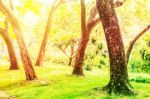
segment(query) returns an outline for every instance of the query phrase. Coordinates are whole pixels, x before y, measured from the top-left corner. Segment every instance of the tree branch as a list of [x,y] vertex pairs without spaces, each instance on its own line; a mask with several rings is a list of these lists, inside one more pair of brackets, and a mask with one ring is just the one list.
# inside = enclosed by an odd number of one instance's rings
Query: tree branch
[[56,46],[69,58],[71,57],[66,53],[65,49],[64,49],[60,46]]
[[126,0],[117,0],[116,2],[115,0],[114,7],[119,7],[123,5]]
[[127,65],[130,57],[130,55],[134,45],[139,38],[146,32],[150,29],[150,25],[148,25],[142,30],[144,31],[142,31],[131,41],[127,51],[126,55]]
[[[96,18],[96,16],[98,13],[96,6],[94,5],[91,10],[90,13],[90,15],[88,19],[87,26],[89,32],[91,32],[94,27],[95,26],[101,21],[99,17]],[[114,7],[119,7],[123,5],[126,0],[117,0],[116,2],[115,0]]]
[[52,10],[54,10],[55,11],[59,6],[60,5],[63,3],[65,3],[65,1],[63,0],[56,0],[58,1],[54,1],[52,5]]

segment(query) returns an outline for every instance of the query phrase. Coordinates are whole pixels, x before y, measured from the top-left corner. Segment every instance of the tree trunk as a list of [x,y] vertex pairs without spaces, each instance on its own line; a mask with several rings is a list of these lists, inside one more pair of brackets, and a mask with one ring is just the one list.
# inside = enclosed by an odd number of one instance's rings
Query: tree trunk
[[20,53],[24,68],[26,76],[26,80],[32,80],[36,79],[36,75],[32,65],[31,59],[30,59],[27,48],[26,49],[25,43],[23,39],[22,33],[18,23],[15,17],[11,12],[2,2],[2,0],[0,0],[0,10],[8,19],[12,26],[14,30],[15,35],[17,40],[18,46],[19,44]]
[[43,64],[43,62],[45,54],[45,50],[48,39],[48,35],[50,31],[52,22],[52,18],[53,12],[52,10],[54,9],[50,9],[50,10],[49,14],[46,28],[44,36],[40,49],[36,62],[36,64],[34,65],[38,66],[42,66]]
[[[90,37],[90,34],[94,26],[96,26],[100,21],[100,19],[99,18],[95,19],[96,13],[97,15],[97,10],[95,9],[95,5],[91,10],[90,16],[87,23],[86,28],[86,32],[82,33],[80,41],[78,48],[76,57],[75,62],[75,63],[73,74],[76,74],[74,72],[78,71],[77,74],[79,72],[83,72],[83,70],[81,70],[83,66],[85,53],[86,48]],[[77,75],[81,76],[80,75],[80,73],[78,74]],[[81,73],[81,74],[82,75],[84,74]]]
[[73,58],[74,52],[74,45],[69,46],[71,47],[71,51],[69,59],[69,61],[68,65],[71,66]]
[[105,34],[106,39],[109,53],[110,63],[110,79],[109,83],[104,89],[106,90],[110,93],[121,94],[128,95],[132,95],[133,93],[130,89],[130,85],[128,79],[127,65],[126,62],[124,46],[120,29],[118,22],[117,16],[114,8],[113,7],[113,0],[97,0],[97,7],[102,23]]
[[42,41],[42,42],[38,56],[35,64],[37,66],[42,66],[43,64],[43,62],[45,54],[45,50],[47,43],[48,39],[48,35],[51,29],[52,21],[53,14],[59,6],[61,4],[65,2],[64,0],[57,0],[55,1],[54,1],[51,8],[50,9],[49,13],[46,27],[44,37]]
[[8,51],[10,63],[10,68],[8,69],[13,70],[18,70],[19,68],[18,63],[15,52],[12,42],[7,32],[8,31],[3,30],[5,29],[0,28],[0,32],[2,36],[6,43]]
[[59,6],[61,4],[65,2],[64,0],[56,0],[52,5],[52,7],[50,9],[47,23],[44,36],[40,49],[36,62],[36,64],[34,65],[38,66],[42,66],[43,64],[43,62],[45,54],[45,50],[48,39],[48,35],[51,29],[52,21],[53,14]]
[[71,66],[72,60],[72,56],[71,58],[70,56],[68,65]]
[[84,58],[85,50],[87,43],[89,40],[89,38],[85,36],[88,35],[86,24],[86,10],[85,1],[83,0],[81,0],[81,29],[82,33],[81,38],[79,45],[78,50],[76,57],[75,64],[73,72],[74,76],[75,75],[83,76],[84,75],[83,72],[82,67]]
[[[93,6],[93,7],[90,12],[90,15],[88,19],[87,26],[86,24],[87,29],[87,33],[86,33],[83,35],[81,35],[81,39],[79,44],[78,51],[76,57],[75,66],[78,67],[82,68],[84,60],[84,56],[87,45],[89,40],[92,29],[101,21],[99,17],[97,18],[96,19],[97,12],[98,14],[96,7],[97,6]],[[125,1],[125,0],[120,1],[118,0],[113,4],[113,7],[118,7],[122,5]]]

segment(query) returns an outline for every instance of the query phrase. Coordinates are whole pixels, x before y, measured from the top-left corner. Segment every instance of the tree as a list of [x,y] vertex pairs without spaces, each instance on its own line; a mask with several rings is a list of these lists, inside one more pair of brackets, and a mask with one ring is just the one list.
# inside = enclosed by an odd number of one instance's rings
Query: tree
[[18,63],[15,52],[12,42],[9,36],[9,35],[5,29],[0,28],[0,33],[5,41],[7,46],[9,56],[10,64],[10,68],[8,69],[12,70],[16,70],[19,69]]
[[33,67],[32,64],[31,60],[29,56],[28,51],[25,45],[25,43],[23,39],[22,33],[20,27],[16,18],[8,8],[3,4],[2,0],[0,0],[0,10],[8,19],[11,24],[11,25],[13,28],[17,41],[18,44],[20,49],[20,53],[24,68],[26,76],[26,80],[32,80],[36,79],[36,75]]
[[[6,43],[8,51],[10,63],[10,67],[9,70],[15,70],[19,69],[18,63],[15,52],[13,45],[13,44],[9,35],[8,31],[8,27],[9,23],[8,25],[8,20],[7,17],[4,23],[5,23],[5,29],[0,28],[0,31],[3,38]],[[13,7],[12,2],[13,1],[9,0],[10,7],[13,11]]]
[[[84,29],[85,28],[87,29],[83,32],[82,33],[80,41],[78,48],[76,57],[75,64],[73,72],[73,74],[78,75],[83,75],[83,71],[82,69],[84,60],[85,52],[87,45],[89,40],[90,34],[93,28],[100,22],[100,18],[95,16],[98,14],[96,7],[97,6],[93,6],[90,12],[90,15],[87,22],[87,25],[86,22],[84,23],[86,24],[86,28],[84,25]],[[125,1],[126,0],[117,0],[113,5],[114,7],[118,7],[122,5]],[[84,7],[80,10],[84,12],[80,12],[85,14],[85,4],[83,3],[80,5]],[[84,21],[86,21],[86,16],[82,16],[82,18],[83,20],[80,20],[83,21],[84,19]]]
[[44,36],[42,42],[39,53],[37,57],[36,64],[34,65],[38,66],[42,66],[43,64],[43,62],[45,54],[45,50],[48,39],[48,35],[51,29],[53,15],[56,10],[59,6],[59,5],[65,1],[61,0],[57,0],[59,1],[54,1],[54,3],[53,3],[51,8],[50,9],[49,13],[46,27]]
[[134,93],[131,90],[130,85],[128,79],[127,65],[126,60],[125,51],[123,42],[117,17],[113,4],[113,0],[96,0],[97,8],[98,11],[101,19],[105,35],[108,48],[110,61],[110,80],[108,84],[104,89],[108,91],[109,93],[122,94],[127,95],[131,95]]
[[88,42],[89,37],[88,39],[86,36],[88,32],[87,33],[86,20],[86,10],[85,1],[83,0],[80,1],[81,5],[81,32],[82,30],[81,39],[79,45],[81,46],[78,47],[78,51],[76,56],[74,70],[73,69],[73,74],[83,76],[83,74],[84,76],[82,67],[83,61],[84,57],[83,59],[85,52],[84,54],[85,47],[85,43],[83,42]]
[[[68,65],[71,66],[72,64],[72,62],[76,54],[76,50],[77,51],[75,46],[77,45],[77,39],[76,38],[72,38],[72,36],[70,39],[68,36],[67,34],[67,39],[68,37],[69,39],[68,39],[64,41],[58,41],[57,43],[57,40],[55,40],[54,45],[55,46],[65,54],[68,59]],[[69,53],[67,52],[68,50],[69,47]]]

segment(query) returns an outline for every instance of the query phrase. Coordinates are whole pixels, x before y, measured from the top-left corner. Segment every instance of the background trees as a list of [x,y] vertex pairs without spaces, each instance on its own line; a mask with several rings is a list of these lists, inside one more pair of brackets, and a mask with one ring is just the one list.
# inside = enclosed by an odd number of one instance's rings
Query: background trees
[[[0,38],[0,64],[4,63],[5,60],[7,65],[8,63],[7,51],[6,49],[7,45],[11,54],[10,56],[15,56],[13,49],[13,44],[15,49],[17,61],[20,63],[20,58],[23,62],[27,80],[32,80],[36,78],[36,76],[31,61],[34,61],[37,65],[41,65],[45,66],[43,68],[35,67],[38,72],[39,77],[41,78],[40,70],[49,71],[49,73],[45,76],[55,74],[52,70],[47,69],[47,67],[51,67],[52,63],[58,70],[58,75],[62,73],[62,71],[66,73],[70,73],[73,68],[68,66],[69,65],[75,66],[74,69],[73,74],[80,76],[84,75],[83,70],[85,69],[91,71],[85,72],[85,76],[96,71],[104,72],[105,73],[98,78],[104,78],[103,75],[104,75],[108,78],[105,74],[106,70],[109,69],[109,57],[111,60],[111,71],[115,71],[115,73],[111,73],[111,78],[110,82],[107,87],[110,93],[122,93],[130,92],[128,80],[127,69],[129,69],[129,73],[131,74],[136,72],[140,72],[149,73],[149,34],[149,21],[150,23],[149,15],[149,0],[140,1],[138,0],[127,0],[125,3],[125,0],[116,0],[111,3],[112,8],[112,12],[108,9],[104,9],[109,11],[109,13],[104,13],[106,17],[103,18],[103,24],[109,22],[113,24],[118,29],[111,28],[111,29],[106,26],[103,27],[109,30],[105,31],[107,36],[115,39],[111,40],[107,37],[107,42],[105,41],[105,37],[103,33],[103,28],[97,25],[101,21],[98,14],[94,1],[88,0],[64,0],[16,0],[9,5],[9,0],[1,0],[0,13],[0,28],[3,37],[8,43],[6,46]],[[4,23],[6,15],[8,21],[11,25],[10,27],[8,24],[8,31],[5,27],[8,23],[5,25]],[[110,22],[111,19],[109,14],[115,17],[115,20]],[[116,32],[116,34],[108,33],[112,35],[108,35],[107,33],[112,31]],[[13,63],[15,58],[10,58],[10,62]],[[116,19],[114,9],[116,10],[118,18]],[[59,64],[67,66],[65,67],[61,67],[57,66]],[[118,82],[125,86],[120,88]],[[19,46],[19,52],[16,43],[16,39]],[[126,87],[126,92],[121,91]],[[115,75],[123,72],[121,71],[125,71],[118,76]],[[12,44],[10,46],[10,39],[12,40]],[[125,68],[120,68],[120,64]],[[16,5],[13,8],[12,4]],[[123,38],[122,39],[120,33],[121,33]],[[8,9],[7,6],[11,6]],[[3,35],[7,33],[9,35]],[[63,70],[67,68],[67,71]],[[121,80],[118,78],[124,78]],[[20,57],[20,52],[21,53],[21,59]],[[13,65],[16,66],[17,63]],[[118,22],[115,21],[118,19]],[[37,50],[40,48],[40,51]],[[127,60],[127,63],[124,61]],[[41,63],[44,62],[44,65]],[[14,9],[13,11],[10,9]],[[38,57],[34,57],[38,55]],[[100,73],[96,73],[96,75]],[[115,88],[112,86],[116,86]]]
[[5,29],[0,28],[0,32],[2,36],[6,43],[8,51],[10,63],[10,68],[8,69],[12,70],[16,70],[19,69],[18,64],[18,63],[15,52],[13,45],[13,44],[8,33]]
[[21,30],[17,21],[17,20],[10,10],[7,8],[6,7],[3,3],[2,0],[0,0],[0,6],[1,4],[0,9],[0,10],[8,19],[11,24],[12,28],[13,27],[16,38],[20,49],[20,55],[23,63],[26,76],[27,81],[28,80],[32,80],[36,79],[36,75],[33,68],[32,63],[29,56],[27,49],[25,45],[21,31]]

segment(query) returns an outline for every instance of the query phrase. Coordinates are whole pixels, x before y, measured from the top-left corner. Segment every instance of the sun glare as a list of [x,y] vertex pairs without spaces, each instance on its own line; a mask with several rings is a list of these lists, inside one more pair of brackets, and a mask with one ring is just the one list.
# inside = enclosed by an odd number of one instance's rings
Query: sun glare
[[20,6],[21,4],[20,0],[13,0],[14,5],[16,6]]

